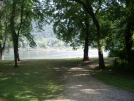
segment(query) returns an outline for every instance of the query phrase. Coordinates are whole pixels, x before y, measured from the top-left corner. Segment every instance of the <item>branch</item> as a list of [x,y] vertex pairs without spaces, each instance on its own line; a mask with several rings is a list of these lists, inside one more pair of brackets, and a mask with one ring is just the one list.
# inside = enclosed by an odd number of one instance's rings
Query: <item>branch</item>
[[69,1],[74,1],[78,3],[83,5],[84,8],[91,17],[93,21],[96,26],[96,27],[99,31],[100,27],[100,26],[96,17],[95,12],[94,14],[93,9],[90,3],[88,6],[88,8],[85,3],[80,0],[71,0]]
[[99,0],[99,6],[95,13],[95,15],[98,13],[101,7],[101,0]]
[[89,7],[87,7],[85,3],[80,0],[71,0],[69,1],[74,1],[80,4],[82,4],[82,5],[89,15],[92,16],[94,15],[93,10],[90,3]]
[[21,8],[21,12],[20,25],[18,31],[17,35],[18,33],[18,38],[19,36],[19,35],[23,21],[23,17],[24,9],[24,0],[22,2]]

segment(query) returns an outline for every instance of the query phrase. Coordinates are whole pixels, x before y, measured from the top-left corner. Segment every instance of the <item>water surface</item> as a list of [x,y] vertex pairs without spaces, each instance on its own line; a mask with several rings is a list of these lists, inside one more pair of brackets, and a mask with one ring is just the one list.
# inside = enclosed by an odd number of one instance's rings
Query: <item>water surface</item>
[[[83,50],[34,50],[28,51],[25,49],[20,49],[19,51],[20,59],[54,59],[69,58],[82,58],[83,56]],[[13,60],[14,58],[13,50],[11,50],[10,53],[6,53],[5,51],[5,60]],[[98,50],[89,50],[89,57],[91,58],[98,57]],[[104,57],[107,57],[108,56],[108,52],[104,52]]]

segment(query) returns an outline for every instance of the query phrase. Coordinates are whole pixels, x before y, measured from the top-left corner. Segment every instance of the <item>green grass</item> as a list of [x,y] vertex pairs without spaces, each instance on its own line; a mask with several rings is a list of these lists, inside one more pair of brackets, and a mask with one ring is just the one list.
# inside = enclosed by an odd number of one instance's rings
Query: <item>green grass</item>
[[[129,91],[134,92],[134,75],[130,73],[129,74],[127,73],[123,73],[120,71],[115,71],[111,66],[107,64],[106,69],[102,70],[97,70],[99,69],[92,70],[92,72],[91,72],[94,77],[104,82],[105,83],[119,88],[122,89]],[[105,61],[109,61],[111,63],[110,61],[112,60],[110,59],[105,59]]]
[[110,73],[107,72],[107,73],[103,71],[97,71],[99,70],[95,71],[92,73],[94,77],[95,77],[100,80],[110,85],[123,89],[129,91],[134,92],[134,78],[132,79],[131,77],[131,79],[127,77],[128,78],[124,78],[123,76]]
[[[44,60],[24,60],[20,63],[19,64],[19,68],[13,68],[14,66],[14,62],[12,61],[0,61],[0,101],[44,101],[48,100],[55,99],[60,96],[62,96],[64,88],[64,82],[65,78],[63,78],[64,73],[69,69],[69,68],[78,66],[79,63],[84,64],[80,61],[83,59],[57,59],[49,60],[51,59],[46,59]],[[111,70],[112,69],[108,67],[104,70],[91,70],[92,75],[97,78],[106,83],[120,88],[123,89],[134,92],[134,75],[126,75],[120,74],[116,72]],[[107,61],[111,61],[111,59],[107,59]],[[95,59],[90,59],[96,61],[98,61]]]
[[54,99],[62,94],[64,86],[63,75],[64,72],[61,72],[62,69],[63,71],[65,67],[66,69],[75,64],[76,61],[75,60],[71,60],[67,59],[69,60],[24,60],[20,63],[19,64],[19,68],[13,68],[14,66],[14,62],[12,61],[0,61],[0,101],[44,101],[49,99]]

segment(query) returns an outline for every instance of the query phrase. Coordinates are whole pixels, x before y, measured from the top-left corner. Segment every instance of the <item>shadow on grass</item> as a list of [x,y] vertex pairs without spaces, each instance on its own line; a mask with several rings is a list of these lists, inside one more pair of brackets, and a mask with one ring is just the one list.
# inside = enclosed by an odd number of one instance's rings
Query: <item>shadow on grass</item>
[[106,83],[107,84],[120,88],[128,91],[134,92],[134,76],[131,74],[125,74],[124,72],[124,74],[119,71],[114,71],[113,68],[112,68],[109,66],[107,66],[106,69],[102,70],[95,69],[90,72],[93,76],[102,81]]
[[0,61],[1,66],[0,69],[0,100],[5,101],[21,101],[19,100],[28,101],[41,101],[46,100],[55,99],[60,96],[62,96],[64,80],[63,76],[64,72],[65,71],[71,67],[69,66],[73,66],[75,65],[80,61],[72,60],[24,60],[20,63],[19,64],[19,68],[15,69],[13,67],[14,63],[11,61],[4,62]]

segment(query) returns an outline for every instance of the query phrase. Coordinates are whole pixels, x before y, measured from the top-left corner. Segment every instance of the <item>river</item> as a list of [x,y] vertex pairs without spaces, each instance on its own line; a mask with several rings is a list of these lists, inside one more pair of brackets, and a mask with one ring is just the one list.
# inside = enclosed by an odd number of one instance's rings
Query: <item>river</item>
[[[28,51],[25,49],[20,49],[19,52],[20,58],[21,60],[28,59],[55,59],[70,58],[82,58],[83,56],[83,50],[52,50],[54,49],[50,50],[34,50]],[[98,50],[94,49],[90,49],[92,50],[89,50],[89,57],[92,58],[97,58],[98,56]],[[11,50],[10,53],[5,52],[5,57],[4,55],[5,60],[13,60],[14,58],[13,50]],[[104,50],[104,57],[107,57],[108,56],[108,52],[105,52]]]

